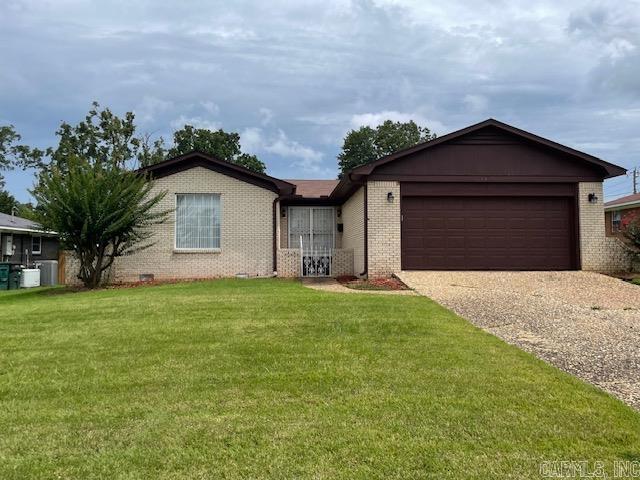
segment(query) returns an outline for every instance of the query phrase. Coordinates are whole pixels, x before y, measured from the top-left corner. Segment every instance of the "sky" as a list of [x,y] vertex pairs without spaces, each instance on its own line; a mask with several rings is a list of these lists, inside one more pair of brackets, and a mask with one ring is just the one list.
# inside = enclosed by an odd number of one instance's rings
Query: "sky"
[[[346,132],[362,125],[375,125],[386,119],[405,121],[412,119],[441,135],[492,117],[628,168],[640,165],[640,1],[559,1],[490,0],[433,2],[421,0],[172,1],[152,0],[1,0],[0,13],[0,124],[13,124],[28,145],[44,147],[56,144],[55,130],[63,120],[74,124],[83,118],[94,99],[119,114],[134,111],[139,132],[168,137],[186,123],[201,127],[240,132],[243,150],[255,154],[267,164],[268,173],[279,178],[336,178],[336,157]],[[19,201],[28,201],[34,172],[13,171],[5,174],[8,189]],[[632,192],[630,176],[606,181],[606,200]]]

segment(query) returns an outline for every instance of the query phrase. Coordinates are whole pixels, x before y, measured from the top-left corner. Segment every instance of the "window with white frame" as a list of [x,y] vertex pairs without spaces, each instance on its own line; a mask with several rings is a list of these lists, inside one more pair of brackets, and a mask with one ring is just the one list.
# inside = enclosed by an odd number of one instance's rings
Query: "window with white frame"
[[621,228],[621,217],[622,219],[621,211],[617,210],[619,211],[611,211],[612,231],[615,232],[619,232]]
[[334,207],[289,207],[289,211],[288,218],[289,248],[300,248],[300,238],[302,238],[303,248],[307,250],[325,251],[334,248],[335,242],[335,232]]
[[220,249],[220,233],[221,211],[219,194],[176,194],[176,208],[175,249],[195,250]]
[[41,247],[42,241],[40,236],[35,236],[31,237],[31,253],[34,254],[41,254]]

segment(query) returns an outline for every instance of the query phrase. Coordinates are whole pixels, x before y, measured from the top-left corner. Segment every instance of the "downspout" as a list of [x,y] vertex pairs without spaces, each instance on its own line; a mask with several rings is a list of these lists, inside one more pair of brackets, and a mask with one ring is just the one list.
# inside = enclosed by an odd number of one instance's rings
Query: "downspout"
[[368,273],[368,201],[367,182],[365,181],[363,186],[364,190],[364,237],[364,270],[358,276],[366,276]]
[[282,196],[279,195],[274,199],[273,204],[273,231],[272,235],[273,239],[272,245],[273,255],[272,259],[273,271],[273,275],[277,276],[277,230],[277,225],[278,217],[277,206],[279,201],[281,200]]

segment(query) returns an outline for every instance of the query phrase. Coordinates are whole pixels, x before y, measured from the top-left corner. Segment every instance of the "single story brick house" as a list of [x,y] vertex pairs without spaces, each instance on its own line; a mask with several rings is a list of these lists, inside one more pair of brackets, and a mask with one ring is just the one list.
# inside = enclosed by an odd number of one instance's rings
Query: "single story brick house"
[[337,180],[285,180],[255,173],[196,151],[140,170],[155,179],[155,190],[168,192],[158,208],[174,210],[168,223],[155,227],[154,246],[144,251],[118,259],[112,273],[117,281],[137,281],[141,275],[153,274],[155,278],[195,278],[225,276],[322,276],[355,275],[375,277],[389,275],[402,270],[431,269],[454,270],[617,270],[625,268],[626,252],[617,239],[605,236],[602,180],[624,174],[626,170],[600,159],[491,119],[393,154],[350,171]]
[[640,215],[640,193],[629,195],[604,203],[605,217],[605,226],[607,236],[620,236],[622,232],[622,220],[625,215]]
[[56,234],[49,232],[43,232],[39,225],[31,220],[11,215],[0,213],[0,261],[24,265],[30,265],[41,260],[58,260],[59,242]]

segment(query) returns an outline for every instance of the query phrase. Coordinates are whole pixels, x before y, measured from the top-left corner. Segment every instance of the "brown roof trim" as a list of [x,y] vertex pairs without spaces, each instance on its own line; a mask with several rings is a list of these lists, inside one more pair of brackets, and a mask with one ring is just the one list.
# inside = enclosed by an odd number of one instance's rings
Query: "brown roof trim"
[[282,204],[289,206],[337,206],[341,204],[341,201],[334,198],[325,196],[321,197],[307,197],[300,195],[290,195],[288,196],[283,196],[279,197]]
[[363,175],[355,176],[351,171],[345,173],[340,179],[338,183],[329,197],[337,201],[345,201],[358,190],[361,186],[367,185]]
[[151,175],[154,178],[160,178],[196,167],[200,166],[272,191],[280,195],[290,195],[295,193],[295,185],[285,181],[263,174],[257,173],[238,165],[222,160],[210,155],[197,151],[193,151],[182,155],[168,159],[159,163],[138,169],[139,173]]
[[593,156],[531,133],[490,118],[484,121],[456,131],[426,142],[401,150],[381,158],[369,164],[357,167],[349,173],[354,177],[369,175],[375,168],[410,154],[432,147],[480,129],[492,126],[530,141],[573,156],[602,168],[606,173],[605,179],[624,174],[626,173],[626,169],[610,163]]

